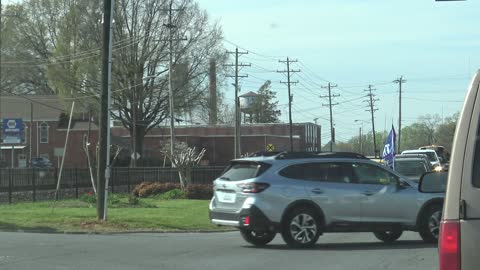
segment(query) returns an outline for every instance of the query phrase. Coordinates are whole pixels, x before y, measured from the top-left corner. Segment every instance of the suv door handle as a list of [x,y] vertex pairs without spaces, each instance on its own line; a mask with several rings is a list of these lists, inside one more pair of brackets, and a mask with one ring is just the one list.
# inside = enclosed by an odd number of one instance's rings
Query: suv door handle
[[366,191],[362,192],[362,194],[367,196],[371,196],[375,194],[375,192],[371,191]]
[[316,189],[312,189],[311,192],[317,194],[322,194],[325,192],[323,190],[319,188],[314,188]]

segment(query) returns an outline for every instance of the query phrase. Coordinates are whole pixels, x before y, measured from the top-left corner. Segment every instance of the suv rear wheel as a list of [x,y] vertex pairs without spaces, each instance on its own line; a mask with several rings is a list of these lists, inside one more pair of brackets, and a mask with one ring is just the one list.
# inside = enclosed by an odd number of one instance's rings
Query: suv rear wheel
[[276,234],[276,232],[272,231],[256,231],[249,229],[240,229],[240,232],[244,240],[256,246],[263,246],[267,244],[273,240]]
[[374,232],[375,237],[380,240],[384,242],[389,243],[396,241],[402,235],[403,231],[401,230],[393,230],[391,231],[382,231]]
[[298,248],[305,248],[314,246],[318,239],[321,233],[321,225],[320,221],[316,212],[309,208],[302,207],[295,209],[287,214],[282,227],[282,237],[288,246]]
[[428,243],[437,243],[438,241],[439,231],[442,212],[442,204],[434,204],[427,209],[422,215],[419,222],[419,233],[423,240]]

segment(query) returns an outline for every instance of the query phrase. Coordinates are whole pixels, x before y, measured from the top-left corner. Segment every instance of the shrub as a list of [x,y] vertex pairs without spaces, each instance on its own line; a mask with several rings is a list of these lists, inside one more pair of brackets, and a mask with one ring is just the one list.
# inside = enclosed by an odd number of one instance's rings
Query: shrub
[[128,197],[128,204],[131,205],[138,205],[140,202],[138,198],[138,197],[135,196],[131,194]]
[[115,205],[120,203],[120,196],[117,194],[113,193],[109,193],[108,195],[108,199],[107,200],[110,205]]
[[186,189],[186,198],[189,199],[195,199],[204,200],[211,199],[213,196],[213,186],[210,184],[189,184]]
[[81,195],[79,199],[84,202],[86,202],[90,204],[96,204],[96,196],[92,191],[85,193]]
[[180,188],[180,184],[168,183],[144,182],[143,182],[135,187],[132,194],[137,197],[147,197],[153,195],[161,194],[171,190]]
[[186,196],[185,192],[180,189],[174,189],[169,191],[168,191],[158,196],[159,199],[166,200],[181,199],[185,199],[186,197]]

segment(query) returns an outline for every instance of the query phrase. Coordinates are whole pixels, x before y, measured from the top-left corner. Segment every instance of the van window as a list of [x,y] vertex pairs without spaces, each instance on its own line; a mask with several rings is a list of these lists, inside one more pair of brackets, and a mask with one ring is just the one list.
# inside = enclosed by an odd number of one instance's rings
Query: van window
[[472,176],[472,185],[478,188],[480,188],[480,127],[477,131],[477,133],[475,145],[474,159]]

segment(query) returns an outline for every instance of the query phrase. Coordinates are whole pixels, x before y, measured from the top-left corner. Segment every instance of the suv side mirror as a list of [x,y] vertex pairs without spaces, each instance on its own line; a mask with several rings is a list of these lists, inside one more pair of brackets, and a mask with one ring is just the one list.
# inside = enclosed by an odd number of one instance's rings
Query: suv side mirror
[[446,172],[428,172],[424,174],[423,174],[419,181],[418,190],[423,193],[444,193],[446,192],[446,188],[448,177],[448,173]]

